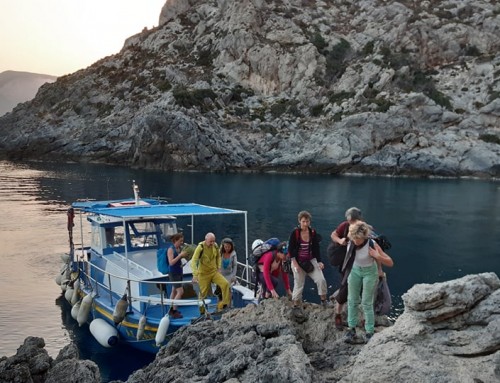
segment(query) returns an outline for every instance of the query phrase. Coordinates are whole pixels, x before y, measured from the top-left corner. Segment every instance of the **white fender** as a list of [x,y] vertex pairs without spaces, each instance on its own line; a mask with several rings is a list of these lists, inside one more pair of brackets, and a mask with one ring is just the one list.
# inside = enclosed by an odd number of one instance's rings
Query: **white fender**
[[67,279],[63,279],[61,282],[61,288],[62,292],[65,292],[66,291],[68,287],[68,283],[71,282]]
[[76,304],[79,300],[80,284],[78,279],[77,281],[75,281],[73,288],[73,294],[71,300],[71,305],[72,305]]
[[115,345],[118,341],[118,333],[115,327],[114,327],[103,319],[98,318],[93,320],[90,324],[90,332],[98,342],[100,344],[104,347],[109,348]]
[[169,316],[168,313],[161,319],[155,338],[156,344],[156,346],[160,347],[163,342],[164,342],[170,322]]
[[146,322],[146,316],[144,315],[142,315],[139,321],[138,326],[137,335],[137,339],[138,341],[142,339],[144,335],[145,328]]
[[85,323],[87,322],[88,318],[92,305],[93,300],[93,296],[91,294],[87,294],[82,300],[81,303],[77,318],[76,319],[80,327]]
[[65,292],[65,297],[68,302],[71,303],[71,300],[73,295],[74,289],[69,285],[67,285],[67,288]]
[[115,324],[121,323],[125,317],[128,304],[127,299],[127,294],[124,294],[122,298],[117,302],[113,313],[113,320]]
[[61,286],[62,278],[62,274],[59,273],[55,278],[56,285],[57,284]]
[[76,302],[73,306],[71,310],[71,315],[73,319],[77,320],[77,318],[79,311],[81,307],[81,302]]
[[65,253],[63,254],[61,254],[61,260],[67,264],[68,262],[69,264],[70,258],[69,254]]

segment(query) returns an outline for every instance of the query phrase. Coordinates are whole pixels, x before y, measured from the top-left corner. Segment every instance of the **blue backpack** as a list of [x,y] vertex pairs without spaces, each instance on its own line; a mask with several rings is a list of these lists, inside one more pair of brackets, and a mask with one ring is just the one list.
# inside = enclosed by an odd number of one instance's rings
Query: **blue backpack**
[[249,261],[250,265],[256,265],[263,254],[269,251],[272,251],[277,249],[279,244],[280,244],[280,240],[277,238],[271,238],[263,242],[255,247],[252,251],[252,252],[249,257]]
[[157,269],[163,274],[168,274],[169,272],[169,265],[168,261],[167,252],[171,245],[167,245],[166,247],[159,248],[157,251]]

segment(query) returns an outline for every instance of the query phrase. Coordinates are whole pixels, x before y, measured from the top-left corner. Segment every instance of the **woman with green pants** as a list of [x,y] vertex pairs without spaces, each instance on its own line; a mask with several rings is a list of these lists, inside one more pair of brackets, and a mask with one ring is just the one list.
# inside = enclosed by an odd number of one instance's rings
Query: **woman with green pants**
[[348,278],[348,295],[347,299],[348,311],[348,325],[349,329],[344,339],[346,343],[358,343],[355,330],[358,323],[358,308],[360,304],[362,308],[365,320],[365,343],[373,336],[375,323],[374,306],[374,291],[377,285],[378,279],[378,263],[392,268],[393,260],[381,248],[376,242],[370,239],[372,227],[365,222],[359,221],[349,227],[348,239],[352,242],[351,246],[355,246],[355,257],[352,269]]

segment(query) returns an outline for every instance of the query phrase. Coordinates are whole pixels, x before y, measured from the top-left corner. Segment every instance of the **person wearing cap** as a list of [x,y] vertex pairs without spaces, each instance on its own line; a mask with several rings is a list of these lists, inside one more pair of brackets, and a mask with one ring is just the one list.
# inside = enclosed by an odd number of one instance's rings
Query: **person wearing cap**
[[237,254],[234,247],[234,244],[231,238],[224,238],[221,242],[220,250],[222,263],[220,271],[221,273],[231,285],[236,283],[237,265]]
[[[354,224],[362,220],[362,214],[361,210],[356,207],[351,207],[345,211],[345,216],[346,220],[339,224],[335,230],[331,234],[331,239],[335,242],[342,246],[347,246],[349,240],[348,238],[349,226]],[[338,295],[334,294],[329,298],[332,300],[336,299],[337,303],[335,307],[335,325],[338,330],[342,330],[343,326],[342,313],[344,309],[345,301]],[[345,275],[348,271],[344,268],[340,267],[341,280],[343,280]]]
[[285,260],[288,252],[287,243],[282,241],[278,246],[276,250],[270,250],[263,254],[259,259],[257,263],[259,272],[258,273],[258,279],[261,284],[263,293],[263,298],[278,298],[279,294],[277,293],[276,288],[278,285],[280,275],[283,282],[284,287],[288,296],[291,297],[292,293],[289,280],[288,275],[283,269],[283,263]]

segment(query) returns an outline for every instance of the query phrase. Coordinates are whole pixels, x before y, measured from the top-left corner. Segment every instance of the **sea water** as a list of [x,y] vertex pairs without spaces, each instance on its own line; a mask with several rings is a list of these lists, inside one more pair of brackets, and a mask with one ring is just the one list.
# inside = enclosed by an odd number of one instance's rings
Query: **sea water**
[[[312,224],[322,237],[321,250],[326,264],[326,250],[331,232],[344,218],[344,211],[351,206],[360,207],[366,220],[379,232],[388,236],[392,244],[391,254],[396,266],[386,270],[394,304],[391,315],[394,320],[403,310],[401,295],[415,284],[440,282],[469,274],[492,271],[500,275],[500,183],[496,181],[445,179],[397,178],[361,176],[354,177],[323,175],[173,173],[93,165],[40,163],[13,163],[0,161],[0,309],[0,356],[12,356],[27,336],[44,337],[48,353],[55,358],[59,350],[72,341],[76,342],[82,358],[90,359],[98,363],[104,382],[115,379],[126,380],[130,373],[152,361],[153,355],[141,353],[131,348],[104,349],[91,337],[87,324],[79,327],[73,319],[54,279],[62,262],[59,256],[68,251],[68,238],[66,212],[71,202],[80,198],[103,199],[132,197],[132,180],[139,185],[142,196],[164,196],[171,202],[193,202],[248,211],[248,247],[255,238],[277,237],[285,241],[297,224],[297,215],[300,210],[308,210],[313,216]],[[213,231],[219,240],[228,236],[234,238],[240,262],[245,262],[245,244],[240,221],[234,220],[227,225],[207,220],[195,234],[194,242],[202,241],[205,232]],[[331,294],[338,284],[338,272],[328,264],[324,270]],[[308,278],[304,298],[311,302],[319,302],[314,284]]]

